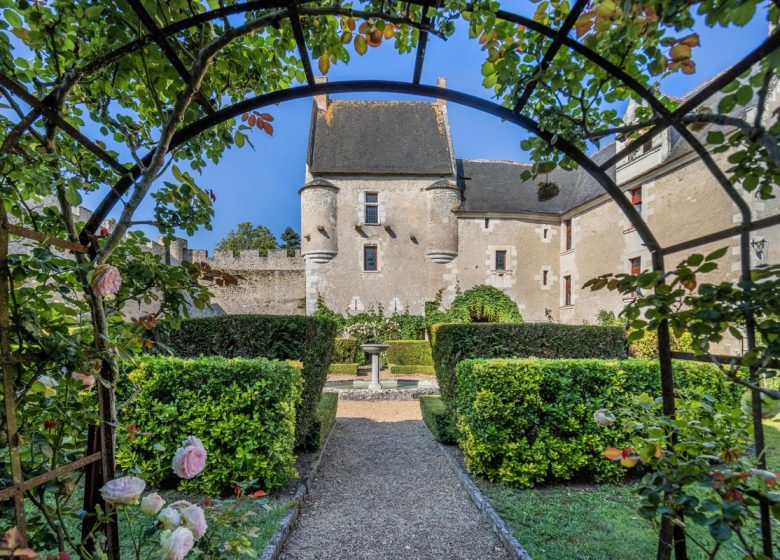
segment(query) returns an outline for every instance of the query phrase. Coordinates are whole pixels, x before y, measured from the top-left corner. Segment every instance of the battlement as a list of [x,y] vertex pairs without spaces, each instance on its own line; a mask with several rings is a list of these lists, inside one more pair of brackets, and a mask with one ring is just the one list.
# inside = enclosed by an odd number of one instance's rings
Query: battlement
[[187,251],[187,260],[194,262],[203,262],[208,264],[213,268],[237,271],[270,271],[293,270],[305,270],[304,258],[300,255],[300,250],[296,250],[294,256],[288,256],[286,249],[280,249],[269,251],[267,256],[261,256],[257,250],[244,250],[235,254],[231,251],[219,250],[214,251],[213,257],[209,258],[208,251],[197,249]]

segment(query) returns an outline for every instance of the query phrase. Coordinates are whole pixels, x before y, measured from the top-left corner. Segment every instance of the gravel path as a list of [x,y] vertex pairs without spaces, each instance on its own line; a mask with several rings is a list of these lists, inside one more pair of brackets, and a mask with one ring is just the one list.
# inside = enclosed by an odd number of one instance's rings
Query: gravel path
[[339,403],[338,419],[310,493],[305,503],[298,526],[289,539],[281,556],[282,560],[366,560],[385,559],[444,560],[455,559],[484,560],[509,558],[479,512],[471,502],[420,417],[419,401],[344,401]]

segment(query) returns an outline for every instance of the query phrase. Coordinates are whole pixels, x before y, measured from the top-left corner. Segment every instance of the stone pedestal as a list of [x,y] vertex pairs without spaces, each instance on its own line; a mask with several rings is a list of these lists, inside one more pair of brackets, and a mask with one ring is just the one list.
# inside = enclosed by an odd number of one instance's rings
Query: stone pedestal
[[381,344],[366,344],[361,346],[362,350],[371,356],[372,372],[371,381],[368,386],[368,389],[373,390],[381,390],[382,388],[379,381],[380,371],[380,354],[390,348],[389,345]]

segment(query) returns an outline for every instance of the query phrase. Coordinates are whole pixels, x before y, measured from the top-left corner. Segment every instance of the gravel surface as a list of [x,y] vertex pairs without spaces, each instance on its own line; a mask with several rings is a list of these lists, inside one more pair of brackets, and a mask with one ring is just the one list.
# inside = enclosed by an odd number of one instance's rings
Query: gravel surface
[[283,560],[337,559],[342,560],[406,559],[422,560],[471,559],[504,559],[508,556],[484,519],[469,499],[420,417],[419,403],[415,401],[376,402],[356,401],[339,401],[338,419],[310,493],[304,505],[299,524],[289,539],[281,556]]

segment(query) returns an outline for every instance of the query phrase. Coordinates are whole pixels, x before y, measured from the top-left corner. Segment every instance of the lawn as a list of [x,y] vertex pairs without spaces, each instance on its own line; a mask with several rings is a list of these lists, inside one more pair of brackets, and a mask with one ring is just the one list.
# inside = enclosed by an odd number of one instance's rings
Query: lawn
[[[534,559],[621,560],[628,558],[654,558],[656,553],[656,535],[650,524],[635,513],[636,499],[633,494],[634,484],[590,486],[582,485],[558,486],[527,490],[517,490],[478,481],[479,486],[520,543],[526,548]],[[772,469],[780,468],[780,417],[765,423],[768,467]],[[717,558],[735,560],[743,557],[735,550],[724,548]],[[707,558],[695,546],[689,545],[690,558]],[[693,536],[706,537],[706,530],[696,527]]]

